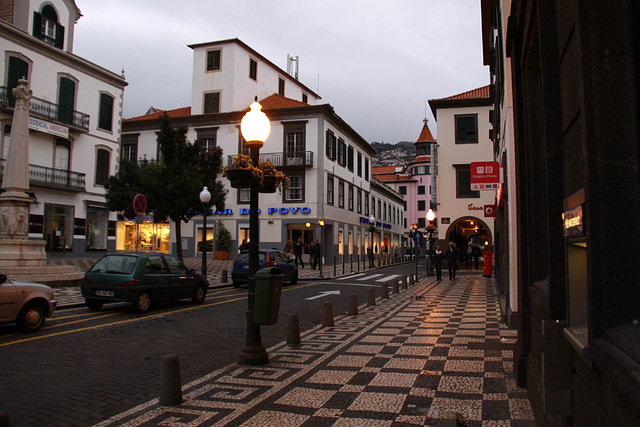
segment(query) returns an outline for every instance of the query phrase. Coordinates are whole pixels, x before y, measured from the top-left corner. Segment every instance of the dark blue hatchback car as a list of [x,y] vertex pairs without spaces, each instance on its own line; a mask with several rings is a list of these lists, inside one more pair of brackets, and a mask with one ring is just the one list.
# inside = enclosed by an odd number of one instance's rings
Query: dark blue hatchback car
[[[287,254],[277,250],[261,249],[259,252],[259,269],[271,267],[279,267],[284,277],[283,281],[295,285],[298,280],[298,268],[293,261]],[[249,254],[249,250],[244,250],[235,258],[231,275],[233,284],[236,288],[248,282]]]

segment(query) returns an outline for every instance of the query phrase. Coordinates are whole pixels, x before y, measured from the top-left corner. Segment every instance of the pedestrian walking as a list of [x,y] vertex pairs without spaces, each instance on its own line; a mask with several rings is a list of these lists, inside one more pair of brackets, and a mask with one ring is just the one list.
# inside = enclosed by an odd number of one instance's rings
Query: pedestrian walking
[[472,250],[472,254],[474,262],[475,268],[476,270],[479,269],[479,259],[481,255],[481,251],[480,247],[476,244],[474,244],[474,246]]
[[316,266],[315,251],[314,249],[316,240],[312,240],[308,251],[309,255],[309,259],[312,271],[313,270],[315,270]]
[[313,248],[314,266],[314,270],[316,265],[319,268],[321,268],[322,262],[322,249],[321,245],[317,239],[316,238]]
[[447,261],[449,274],[449,280],[455,280],[456,266],[459,261],[459,256],[458,251],[454,243],[450,240],[449,246],[444,255],[444,259]]
[[437,282],[442,280],[442,272],[443,256],[444,258],[443,252],[441,249],[440,245],[438,245],[434,254],[433,258],[433,262],[435,269],[437,278]]
[[300,268],[304,268],[304,263],[302,259],[303,246],[302,239],[298,237],[298,241],[295,244],[293,248],[294,254],[294,262],[297,267],[299,262],[300,264]]
[[288,255],[292,253],[292,246],[291,241],[288,240],[286,243],[285,247],[283,251],[284,253],[288,254]]
[[249,249],[249,245],[246,240],[247,239],[243,239],[242,243],[241,244],[238,248],[239,251],[241,252]]
[[472,267],[473,247],[473,243],[471,242],[469,242],[467,247],[466,256],[466,267],[467,269],[471,269]]

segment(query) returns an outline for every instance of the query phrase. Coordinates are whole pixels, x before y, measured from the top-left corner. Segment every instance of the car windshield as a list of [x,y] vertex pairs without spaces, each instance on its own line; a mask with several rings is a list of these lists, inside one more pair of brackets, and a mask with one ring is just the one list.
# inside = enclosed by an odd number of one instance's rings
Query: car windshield
[[133,272],[139,256],[131,255],[110,255],[104,257],[95,264],[89,271],[95,273],[122,274],[130,274]]

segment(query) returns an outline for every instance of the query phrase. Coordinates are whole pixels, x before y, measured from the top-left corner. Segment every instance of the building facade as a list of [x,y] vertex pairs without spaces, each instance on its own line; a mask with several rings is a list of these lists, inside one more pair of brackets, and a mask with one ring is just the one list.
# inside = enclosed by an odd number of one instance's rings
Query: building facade
[[438,243],[444,249],[449,241],[453,241],[462,252],[466,253],[470,241],[485,247],[492,247],[494,243],[494,230],[493,217],[488,217],[485,206],[493,206],[495,202],[495,191],[471,191],[471,175],[470,166],[471,162],[488,161],[493,160],[493,152],[490,131],[489,117],[491,108],[491,101],[489,95],[489,86],[483,87],[445,98],[428,100],[438,126],[437,162],[437,198],[435,202],[436,224]]
[[1,74],[0,93],[0,141],[3,166],[8,153],[14,102],[11,90],[18,85],[18,80],[24,78],[28,80],[32,95],[29,107],[29,165],[30,191],[33,198],[29,221],[29,238],[46,241],[46,251],[49,256],[64,254],[77,256],[100,254],[115,248],[115,214],[106,210],[104,185],[110,175],[115,174],[119,148],[123,93],[126,83],[123,77],[73,54],[74,25],[82,15],[73,0],[34,1],[26,2],[8,0],[0,3]]
[[[240,122],[254,96],[258,96],[264,112],[271,119],[271,132],[260,153],[261,160],[269,160],[289,177],[289,185],[279,193],[260,195],[260,246],[266,248],[284,249],[287,241],[294,242],[302,238],[306,252],[312,240],[320,240],[328,263],[346,256],[364,255],[370,245],[369,218],[373,213],[378,221],[374,242],[378,253],[392,254],[402,236],[403,206],[401,197],[383,186],[372,182],[371,171],[371,157],[376,151],[327,104],[318,104],[319,96],[238,39],[192,45],[194,56],[192,106],[168,111],[174,125],[187,126],[189,140],[204,139],[209,147],[223,148],[225,165],[230,163],[234,155],[249,153],[239,128]],[[159,112],[147,115],[125,120],[123,124],[122,158],[127,160],[158,159],[157,133]],[[235,254],[236,249],[243,240],[249,241],[249,189],[232,189],[225,178],[219,177],[227,187],[226,209],[214,212],[214,219],[222,221],[231,234],[231,253]],[[149,220],[142,224],[151,235],[138,236],[150,249],[172,251],[175,243],[174,224],[154,224]],[[201,217],[181,226],[184,255],[194,256],[199,253],[203,234]],[[118,224],[118,250],[135,246],[135,223],[121,220]],[[207,230],[207,241],[213,236],[213,230]]]
[[639,264],[635,259],[635,248],[640,238],[637,213],[640,208],[640,4],[630,0],[614,2],[580,1],[544,2],[486,0],[482,2],[484,62],[491,66],[495,125],[503,127],[495,134],[496,158],[507,164],[506,194],[505,216],[515,209],[516,216],[498,222],[499,229],[516,236],[505,240],[502,253],[512,258],[508,278],[517,298],[512,304],[511,326],[518,329],[514,368],[518,383],[526,385],[538,425],[565,426],[637,425],[640,418],[640,348],[640,309]]

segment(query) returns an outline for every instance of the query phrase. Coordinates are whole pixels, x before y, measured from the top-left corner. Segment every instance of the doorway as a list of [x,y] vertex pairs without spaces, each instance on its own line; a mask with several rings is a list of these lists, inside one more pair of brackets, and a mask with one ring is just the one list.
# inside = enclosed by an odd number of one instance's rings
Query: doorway
[[[310,223],[302,224],[287,224],[287,231],[286,240],[290,241],[294,246],[300,237],[302,239],[303,247],[303,253],[308,254],[309,249],[311,241],[315,240],[315,227]],[[308,228],[307,224],[309,224]]]
[[45,248],[47,252],[56,252],[69,250],[73,250],[73,235],[74,207],[48,204],[45,204],[44,227],[44,235],[46,242]]

